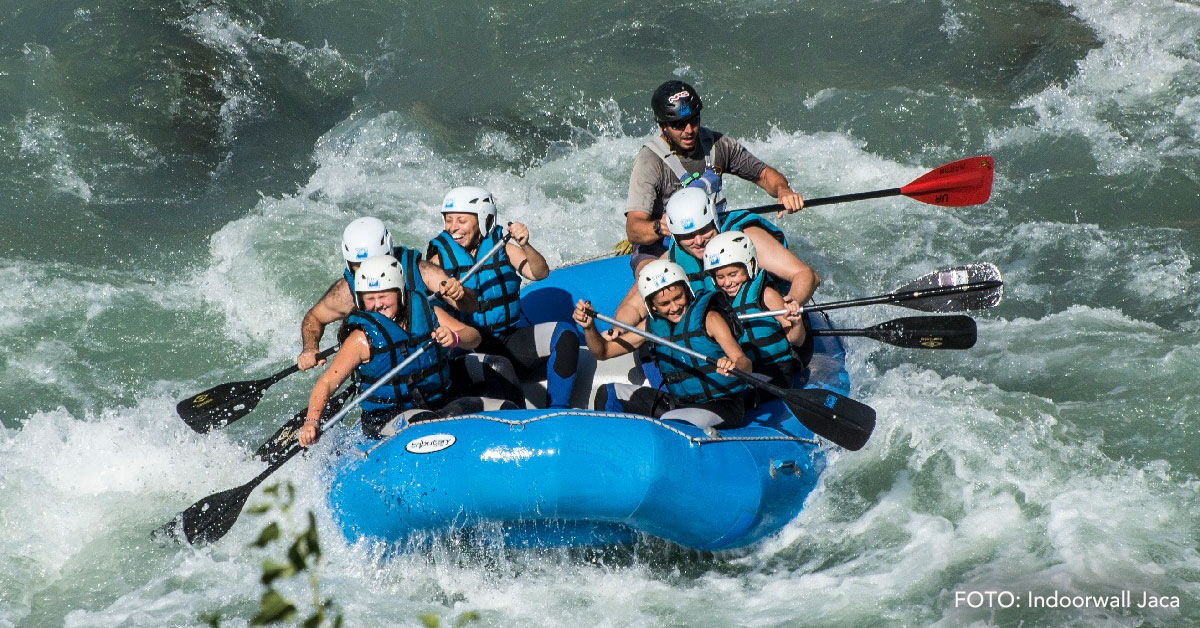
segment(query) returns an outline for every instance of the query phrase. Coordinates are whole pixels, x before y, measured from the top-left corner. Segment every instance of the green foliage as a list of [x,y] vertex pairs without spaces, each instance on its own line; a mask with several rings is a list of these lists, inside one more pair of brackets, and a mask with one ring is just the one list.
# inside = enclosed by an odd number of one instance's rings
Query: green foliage
[[[465,611],[455,618],[451,628],[461,628],[469,623],[480,619],[480,614],[475,611]],[[422,623],[427,628],[439,628],[441,624],[440,618],[431,612],[418,616]]]
[[[341,613],[334,615],[333,600],[321,598],[317,571],[322,557],[315,518],[311,510],[307,515],[307,529],[294,535],[278,522],[274,521],[265,525],[250,547],[267,548],[290,541],[285,550],[286,562],[269,558],[263,561],[260,581],[265,588],[258,611],[250,623],[253,627],[289,623],[305,628],[342,628],[343,618]],[[276,511],[286,516],[295,501],[295,488],[290,482],[283,485],[275,484],[264,489],[262,493],[272,499],[271,503],[252,506],[249,510],[252,514],[263,515]],[[312,594],[312,612],[306,618],[298,619],[302,609],[282,595],[275,587],[277,583],[301,576],[307,576]],[[219,627],[221,618],[215,613],[199,618],[210,626]]]

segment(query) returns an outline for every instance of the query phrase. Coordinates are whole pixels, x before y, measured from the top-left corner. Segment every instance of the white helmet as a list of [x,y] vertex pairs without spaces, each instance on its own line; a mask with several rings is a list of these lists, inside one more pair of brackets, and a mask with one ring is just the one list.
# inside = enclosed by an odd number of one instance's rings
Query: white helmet
[[496,221],[497,211],[492,194],[483,188],[472,186],[461,186],[453,189],[447,193],[443,201],[442,214],[453,213],[471,213],[476,215],[479,223],[481,234],[485,235],[490,232]]
[[756,248],[750,238],[740,231],[733,230],[717,234],[706,245],[703,259],[705,272],[710,272],[724,266],[732,264],[742,264],[752,280],[757,274]]
[[342,241],[342,254],[347,263],[360,262],[377,255],[391,254],[393,250],[392,238],[380,219],[372,217],[363,217],[353,221],[344,229]]
[[404,304],[406,279],[403,268],[398,260],[390,254],[371,256],[361,264],[355,274],[354,286],[357,300],[359,293],[376,292],[394,289],[399,291],[400,303]]
[[697,231],[716,221],[716,215],[709,197],[701,188],[683,188],[670,197],[665,207],[665,212],[667,219],[667,226],[670,233],[675,236],[683,235]]
[[682,282],[689,295],[694,296],[684,270],[681,266],[673,262],[661,259],[652,261],[645,265],[639,273],[637,281],[637,287],[640,295],[646,303],[647,309],[651,316],[654,316],[650,302],[650,298],[660,290],[677,283]]

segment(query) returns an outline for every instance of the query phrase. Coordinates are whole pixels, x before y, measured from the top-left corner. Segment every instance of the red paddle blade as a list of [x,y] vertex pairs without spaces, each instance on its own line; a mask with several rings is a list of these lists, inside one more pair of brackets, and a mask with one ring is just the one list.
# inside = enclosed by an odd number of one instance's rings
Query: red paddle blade
[[982,204],[988,200],[992,189],[994,170],[993,157],[985,155],[963,159],[942,166],[918,178],[900,189],[900,193],[925,203],[942,206],[965,206]]

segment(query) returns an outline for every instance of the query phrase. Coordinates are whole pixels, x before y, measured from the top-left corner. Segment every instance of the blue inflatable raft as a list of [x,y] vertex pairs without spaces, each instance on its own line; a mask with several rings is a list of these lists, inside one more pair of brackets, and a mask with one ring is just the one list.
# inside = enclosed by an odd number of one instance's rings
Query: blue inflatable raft
[[[513,547],[598,546],[631,542],[640,532],[698,550],[722,550],[746,546],[780,530],[801,511],[824,466],[822,444],[780,401],[771,401],[754,409],[748,426],[709,434],[686,422],[585,410],[522,410],[489,412],[398,426],[396,434],[382,441],[359,440],[334,461],[329,499],[335,519],[349,541],[364,538],[398,544],[422,542],[448,534],[478,534],[483,540]],[[522,306],[532,323],[570,319],[576,298],[590,299],[598,311],[613,312],[631,283],[627,256],[562,268],[522,290]],[[796,384],[848,394],[844,347],[837,337],[817,337],[813,359]],[[597,386],[611,382],[643,383],[641,372],[632,355],[596,364],[584,350],[577,385],[578,405],[587,408]],[[816,327],[828,326],[820,314],[810,321]]]

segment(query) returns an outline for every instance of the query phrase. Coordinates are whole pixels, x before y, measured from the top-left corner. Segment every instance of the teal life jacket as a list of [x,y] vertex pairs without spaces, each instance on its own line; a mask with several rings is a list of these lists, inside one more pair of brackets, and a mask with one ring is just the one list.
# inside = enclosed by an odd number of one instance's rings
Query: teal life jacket
[[[739,343],[754,365],[756,373],[760,366],[764,366],[784,363],[792,359],[792,349],[781,323],[773,317],[762,317],[741,321],[742,333],[739,338]],[[753,279],[742,285],[739,291],[732,300],[732,311],[734,316],[769,311],[763,300],[764,291],[767,286],[767,273],[760,270]]]
[[[432,338],[432,333],[438,326],[435,312],[427,298],[416,292],[409,292],[408,297],[407,318],[410,326],[407,331],[394,321],[378,313],[354,309],[347,319],[346,330],[361,329],[366,335],[370,345],[370,360],[356,367],[360,391],[367,389],[414,352],[417,347]],[[433,409],[439,407],[451,383],[447,349],[433,341],[432,346],[361,403],[364,422],[379,428],[400,411],[416,408]]]
[[[460,315],[460,319],[475,328],[488,330],[496,334],[502,334],[517,326],[521,319],[520,292],[521,278],[512,264],[505,247],[501,247],[476,273],[463,282],[464,287],[472,289],[478,300],[478,312]],[[474,256],[470,254],[445,231],[431,241],[426,257],[432,259],[436,253],[443,269],[452,277],[461,278],[477,261],[477,257],[490,251],[502,238],[502,228],[497,224],[480,242]]]
[[[429,296],[429,291],[419,271],[418,263],[421,259],[420,253],[415,250],[400,246],[395,246],[391,254],[399,261],[405,274],[407,292],[419,292],[425,296]],[[344,277],[351,292],[351,295],[356,297],[354,290],[355,283],[354,274],[350,272],[348,267],[344,271]]]
[[[737,378],[718,374],[715,366],[666,346],[655,344],[649,349],[661,376],[668,393],[685,403],[701,403],[738,394],[746,389],[746,384]],[[693,350],[703,355],[716,359],[725,355],[719,344],[707,335],[704,323],[708,310],[719,305],[713,299],[723,299],[725,295],[707,291],[696,294],[680,321],[674,324],[658,316],[647,318],[647,328],[649,332]],[[736,338],[738,334],[736,321],[729,321]]]
[[[743,210],[733,210],[717,216],[717,232],[721,233],[733,230],[742,230],[746,227],[755,226],[764,229],[785,247],[787,247],[786,235],[770,221],[756,214]],[[673,237],[668,252],[668,259],[682,267],[695,294],[702,290],[716,291],[716,287],[710,275],[704,271],[702,261],[680,248]],[[775,285],[789,285],[779,280],[774,280]]]

